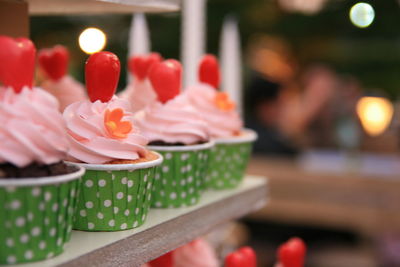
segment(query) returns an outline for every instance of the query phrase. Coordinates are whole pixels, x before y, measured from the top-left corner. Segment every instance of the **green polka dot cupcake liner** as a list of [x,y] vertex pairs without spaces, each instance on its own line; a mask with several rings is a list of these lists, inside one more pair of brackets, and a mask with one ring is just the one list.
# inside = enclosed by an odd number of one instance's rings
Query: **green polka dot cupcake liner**
[[242,182],[252,150],[252,144],[257,138],[256,132],[247,129],[243,131],[241,136],[215,140],[216,145],[212,149],[210,155],[210,162],[206,178],[206,188],[221,190],[222,189],[229,189],[237,187]]
[[214,146],[214,142],[209,142],[204,144],[185,146],[149,146],[150,150],[154,150],[163,155],[164,159],[163,164],[156,170],[153,192],[152,207],[159,208],[176,208],[184,206],[190,206],[196,204],[199,200],[204,189],[205,177],[206,177],[210,154],[210,150]]
[[71,233],[74,213],[77,203],[77,198],[79,186],[79,181],[85,170],[77,166],[75,172],[64,175],[39,178],[0,179],[0,264],[9,264],[22,263],[43,260],[61,254],[65,244],[69,241]]
[[146,219],[151,202],[153,183],[157,167],[163,160],[162,156],[157,153],[158,159],[152,161],[132,164],[104,164],[100,165],[92,164],[78,164],[87,170],[81,181],[81,192],[78,199],[78,206],[75,213],[73,228],[77,230],[90,231],[118,231],[135,228],[142,225]]

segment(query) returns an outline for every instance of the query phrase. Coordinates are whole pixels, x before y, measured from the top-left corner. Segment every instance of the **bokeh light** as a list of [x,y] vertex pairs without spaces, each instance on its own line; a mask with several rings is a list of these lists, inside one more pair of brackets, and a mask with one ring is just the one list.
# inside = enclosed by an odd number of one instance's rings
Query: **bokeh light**
[[361,2],[352,6],[349,13],[350,19],[353,24],[358,27],[363,28],[370,26],[373,21],[375,17],[375,13],[373,8],[370,4]]
[[97,28],[88,28],[83,31],[82,32],[79,37],[79,45],[82,50],[83,51],[88,54],[92,54],[100,51],[105,47],[107,39],[105,33],[99,29]]
[[391,122],[394,110],[392,103],[388,99],[381,97],[362,97],[357,104],[357,113],[360,119],[362,125],[364,129],[369,135],[373,136],[377,136],[383,133],[387,128]]

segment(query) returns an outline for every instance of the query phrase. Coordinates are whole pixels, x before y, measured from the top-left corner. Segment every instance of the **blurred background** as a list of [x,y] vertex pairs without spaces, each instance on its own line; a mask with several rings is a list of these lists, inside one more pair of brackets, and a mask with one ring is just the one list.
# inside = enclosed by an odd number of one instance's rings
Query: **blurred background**
[[[262,210],[244,219],[231,236],[236,242],[249,243],[257,248],[260,266],[271,266],[275,260],[274,254],[278,245],[292,236],[301,236],[309,246],[307,266],[400,266],[400,181],[399,138],[400,40],[397,27],[400,22],[400,1],[394,0],[360,2],[339,0],[208,0],[207,5],[206,52],[218,54],[223,20],[229,18],[238,20],[242,56],[244,117],[246,126],[256,130],[259,136],[248,172],[267,176],[270,180],[270,204]],[[39,49],[62,43],[69,48],[71,56],[70,73],[83,83],[83,68],[87,55],[77,41],[80,35],[87,27],[95,27],[104,32],[107,40],[104,49],[115,52],[121,60],[122,65],[126,66],[131,15],[94,15],[90,16],[31,16],[31,37]],[[166,58],[180,58],[181,45],[181,13],[164,14],[146,15],[149,28],[152,48]],[[126,68],[123,68],[119,88],[126,87]]]

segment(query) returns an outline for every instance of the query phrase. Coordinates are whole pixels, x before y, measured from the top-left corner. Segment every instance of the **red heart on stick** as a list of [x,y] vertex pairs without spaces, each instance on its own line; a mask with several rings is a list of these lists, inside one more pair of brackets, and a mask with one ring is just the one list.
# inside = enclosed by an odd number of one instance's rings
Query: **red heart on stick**
[[57,45],[52,48],[44,49],[40,50],[38,56],[38,60],[41,67],[45,72],[52,80],[57,81],[63,77],[64,77],[67,72],[68,67],[69,55],[67,48],[61,45]]
[[227,255],[225,259],[225,267],[255,267],[257,266],[256,255],[254,251],[251,247],[246,246],[239,249],[238,250]]
[[284,267],[302,267],[304,266],[304,262],[306,251],[306,246],[304,242],[300,238],[296,237],[290,239],[285,243],[280,246],[278,250],[278,257],[279,261],[283,266]]
[[102,102],[108,102],[113,96],[116,90],[118,84],[120,72],[120,62],[117,56],[111,52],[107,52],[103,51],[91,55],[87,61],[85,67],[85,77],[88,94],[91,102],[95,102],[96,100],[100,100]]
[[219,88],[220,78],[220,73],[219,66],[217,58],[214,55],[208,54],[204,56],[200,62],[199,67],[199,78],[200,82],[209,84],[210,85],[215,88]]
[[182,70],[181,65],[177,60],[169,59],[162,62],[156,63],[153,66],[150,70],[149,74],[149,78],[152,85],[157,95],[160,102],[164,103],[173,98],[180,93],[181,84],[181,80]]
[[173,251],[171,251],[153,260],[148,263],[151,267],[172,267],[174,266],[173,255]]
[[6,36],[0,36],[0,81],[6,86],[12,87],[16,93],[20,92],[24,86],[32,87],[33,82],[35,61],[36,50],[32,41],[26,38],[16,38],[16,39]]
[[134,56],[129,59],[128,66],[129,70],[131,74],[136,76],[140,81],[142,81],[148,76],[150,68],[154,63],[158,63],[162,61],[162,58],[159,53],[151,53],[148,55],[138,56]]

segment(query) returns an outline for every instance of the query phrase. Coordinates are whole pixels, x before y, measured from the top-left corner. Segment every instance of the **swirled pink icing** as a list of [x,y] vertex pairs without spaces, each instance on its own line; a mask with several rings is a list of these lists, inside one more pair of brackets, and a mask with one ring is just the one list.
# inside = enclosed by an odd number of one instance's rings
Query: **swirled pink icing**
[[151,141],[163,141],[167,143],[182,143],[188,145],[209,140],[209,135],[207,130],[207,126],[199,114],[190,104],[186,97],[180,95],[162,105],[158,100],[140,112],[135,116],[137,123],[143,134],[145,136]]
[[[133,122],[133,115],[130,111],[130,104],[126,101],[115,96],[108,102],[104,103],[98,100],[92,103],[88,100],[77,102],[72,104],[65,109],[63,115],[67,125],[71,147],[69,155],[73,160],[93,164],[103,164],[118,159],[131,160],[135,160],[145,156],[147,152],[145,147],[148,141],[144,136],[139,133],[139,130]],[[123,113],[120,121],[129,124],[133,127],[121,137],[119,138],[111,134],[107,127],[105,121],[107,113],[118,109],[122,109]]]
[[137,112],[143,109],[147,106],[152,104],[157,100],[157,96],[152,87],[150,83],[147,79],[141,81],[135,78],[134,81],[128,85],[126,89],[121,93],[119,95],[120,97],[129,101],[132,107],[132,112],[136,113]]
[[218,261],[214,251],[212,247],[203,239],[198,239],[177,249],[173,253],[174,263],[174,267],[218,267]]
[[41,87],[56,97],[60,104],[60,111],[62,111],[69,105],[75,102],[87,99],[84,86],[70,76],[64,76],[64,77],[56,81],[49,79],[45,81],[41,84]]
[[222,137],[228,137],[236,135],[239,133],[243,126],[243,123],[239,115],[235,109],[228,110],[224,110],[218,107],[215,102],[218,92],[217,90],[206,84],[199,84],[194,86],[191,86],[184,91],[184,94],[202,117],[207,124],[211,136],[215,138]]
[[17,94],[10,88],[0,87],[0,163],[10,163],[19,167],[23,167],[35,162],[41,164],[50,164],[58,162],[65,158],[69,145],[64,122],[61,114],[59,111],[59,105],[56,99],[51,95],[45,91],[39,88],[32,88],[24,87],[21,92]]

